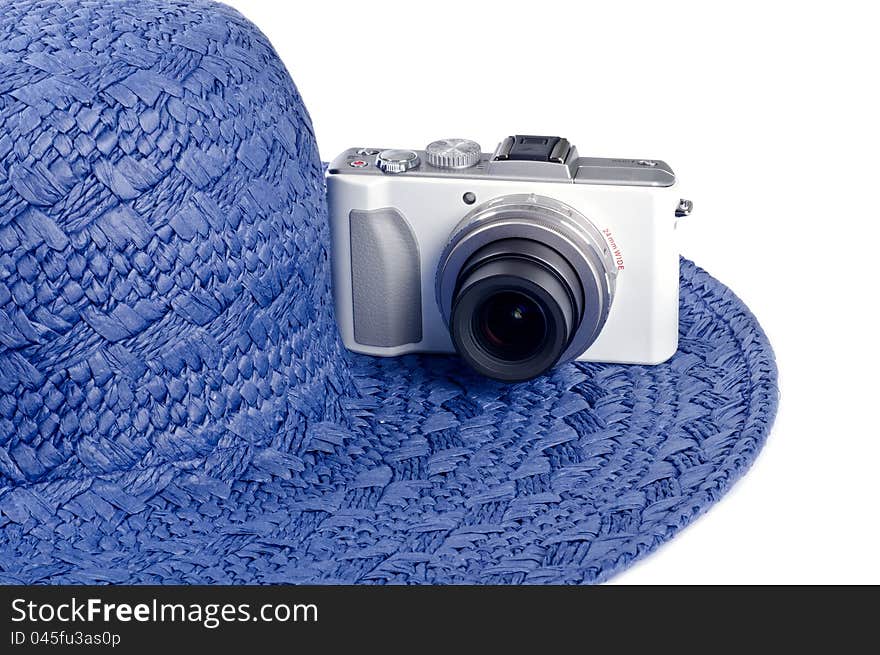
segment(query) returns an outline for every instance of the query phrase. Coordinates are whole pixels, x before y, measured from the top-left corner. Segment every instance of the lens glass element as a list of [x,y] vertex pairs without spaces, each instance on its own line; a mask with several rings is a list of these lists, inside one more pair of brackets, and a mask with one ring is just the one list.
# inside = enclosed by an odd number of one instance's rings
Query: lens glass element
[[494,357],[510,362],[522,361],[534,355],[545,343],[548,329],[546,316],[538,303],[524,294],[516,291],[500,291],[487,298],[474,314],[474,333],[480,346]]

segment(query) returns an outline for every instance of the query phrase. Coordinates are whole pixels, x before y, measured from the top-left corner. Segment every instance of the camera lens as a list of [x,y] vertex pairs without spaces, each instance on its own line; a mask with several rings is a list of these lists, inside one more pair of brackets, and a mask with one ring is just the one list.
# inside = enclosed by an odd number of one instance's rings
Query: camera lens
[[548,333],[547,319],[538,302],[519,291],[500,291],[486,300],[475,316],[474,331],[481,346],[495,357],[510,361],[519,361],[527,359],[536,353],[543,344]]
[[580,319],[583,303],[583,293],[574,270],[557,252],[545,245],[525,239],[504,239],[489,244],[476,252],[461,270],[454,299],[450,324],[452,338],[459,353],[472,368],[489,377],[507,381],[527,380],[545,372],[555,364],[568,345]]
[[472,368],[489,377],[510,381],[523,380],[542,374],[558,362],[574,360],[588,350],[603,330],[615,292],[617,270],[604,236],[595,224],[576,208],[549,197],[529,193],[497,196],[472,209],[456,226],[438,260],[435,288],[438,307],[458,353]]

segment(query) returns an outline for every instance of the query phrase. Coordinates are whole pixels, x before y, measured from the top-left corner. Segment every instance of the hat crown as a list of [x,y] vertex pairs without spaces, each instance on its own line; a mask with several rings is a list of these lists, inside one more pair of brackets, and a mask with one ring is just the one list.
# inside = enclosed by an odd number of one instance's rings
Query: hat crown
[[[317,354],[337,352],[328,301],[327,242],[322,171],[310,119],[295,86],[267,39],[235,10],[210,2],[92,2],[24,0],[5,4],[0,21],[0,107],[0,391],[0,475],[14,482],[52,480],[59,468],[66,478],[153,467],[157,474],[178,461],[232,471],[279,434],[295,430],[294,413],[320,417],[327,411],[325,393],[309,397],[308,388],[340,373]],[[210,455],[221,446],[227,454],[210,463]]]

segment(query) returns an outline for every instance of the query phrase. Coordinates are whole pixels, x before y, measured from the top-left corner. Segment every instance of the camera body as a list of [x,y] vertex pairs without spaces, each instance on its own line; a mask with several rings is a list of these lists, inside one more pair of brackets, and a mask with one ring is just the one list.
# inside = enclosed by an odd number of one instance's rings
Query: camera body
[[680,200],[674,172],[663,161],[580,157],[572,144],[560,137],[518,135],[506,138],[493,153],[483,153],[475,142],[449,138],[431,143],[425,150],[347,149],[329,165],[327,176],[334,296],[337,321],[343,342],[350,350],[376,356],[459,352],[472,367],[493,378],[513,381],[535,377],[559,362],[575,360],[643,364],[661,364],[678,349],[679,255],[674,236],[676,218],[690,213],[690,201]]

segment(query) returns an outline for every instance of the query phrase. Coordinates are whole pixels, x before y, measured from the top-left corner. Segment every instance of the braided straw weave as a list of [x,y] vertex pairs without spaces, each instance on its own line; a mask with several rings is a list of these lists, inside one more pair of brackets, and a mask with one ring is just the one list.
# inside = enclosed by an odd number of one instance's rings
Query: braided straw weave
[[7,583],[588,583],[602,580],[669,538],[720,497],[757,456],[775,414],[777,393],[773,352],[755,319],[732,293],[688,261],[682,263],[681,348],[670,362],[656,367],[572,364],[530,383],[506,385],[477,377],[451,357],[368,358],[351,356],[340,347],[331,313],[322,172],[309,117],[287,73],[266,39],[234,10],[205,1],[12,0],[0,3],[0,581]]

